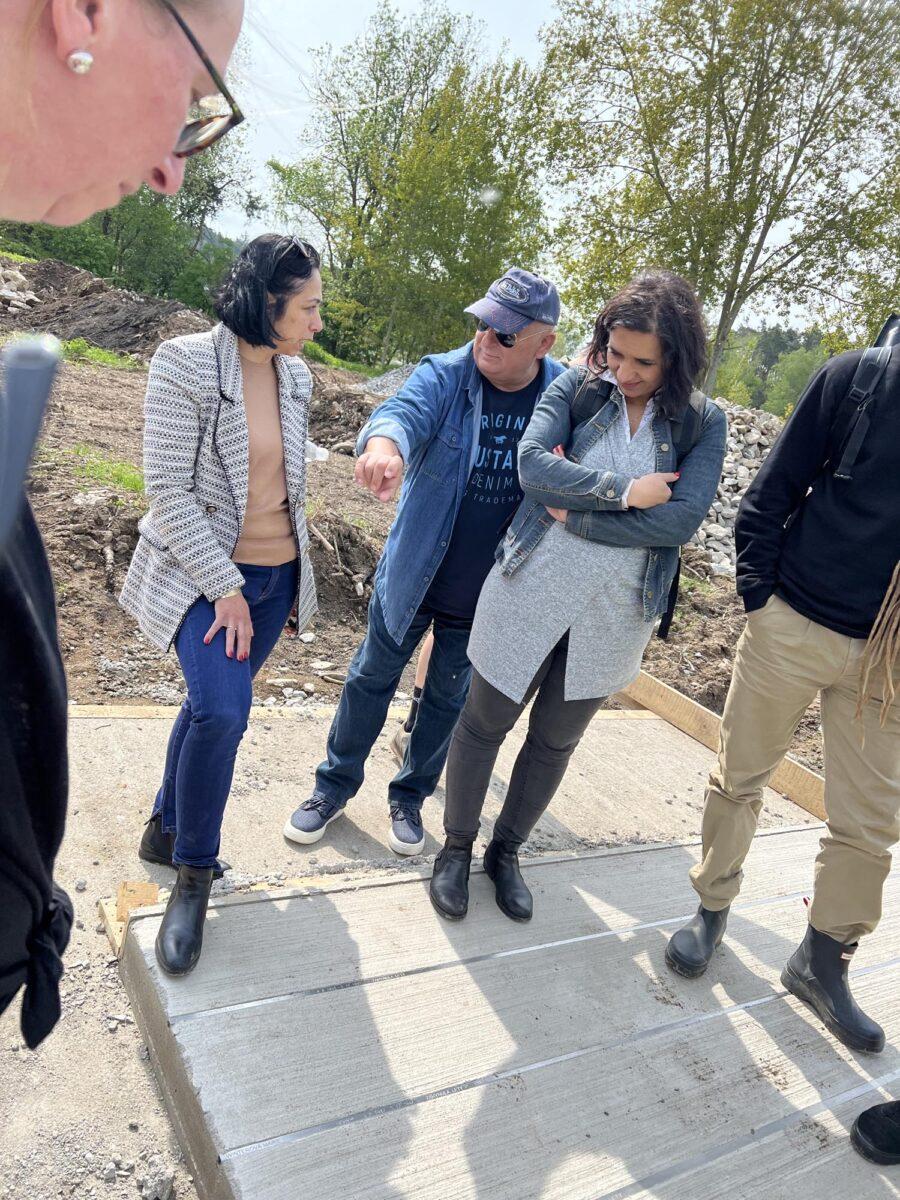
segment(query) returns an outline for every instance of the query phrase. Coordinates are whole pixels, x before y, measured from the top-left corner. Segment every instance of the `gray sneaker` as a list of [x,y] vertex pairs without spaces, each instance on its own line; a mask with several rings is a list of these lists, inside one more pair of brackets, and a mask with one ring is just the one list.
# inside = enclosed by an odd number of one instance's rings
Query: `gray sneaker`
[[328,825],[343,813],[345,806],[341,803],[315,793],[294,811],[283,830],[284,836],[291,841],[301,844],[311,844],[321,840]]
[[405,729],[403,725],[400,725],[390,740],[390,748],[392,755],[399,766],[403,766],[411,734]]
[[395,805],[390,810],[392,824],[388,837],[389,845],[398,854],[408,856],[421,853],[425,845],[425,836],[420,813]]

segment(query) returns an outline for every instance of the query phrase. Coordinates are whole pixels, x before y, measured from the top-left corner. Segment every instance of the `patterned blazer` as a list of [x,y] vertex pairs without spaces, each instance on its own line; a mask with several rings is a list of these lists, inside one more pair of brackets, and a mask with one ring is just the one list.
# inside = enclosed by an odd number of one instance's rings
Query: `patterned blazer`
[[[211,602],[245,581],[231,557],[243,523],[248,494],[249,442],[237,337],[221,323],[207,333],[179,337],[162,343],[151,360],[145,404],[144,459],[145,484],[151,507],[138,526],[140,536],[119,601],[153,643],[168,651],[189,608],[202,594]],[[300,558],[298,620],[301,631],[318,610],[305,515],[306,474],[305,449],[312,382],[309,371],[301,359],[277,355],[276,362],[289,506]]]

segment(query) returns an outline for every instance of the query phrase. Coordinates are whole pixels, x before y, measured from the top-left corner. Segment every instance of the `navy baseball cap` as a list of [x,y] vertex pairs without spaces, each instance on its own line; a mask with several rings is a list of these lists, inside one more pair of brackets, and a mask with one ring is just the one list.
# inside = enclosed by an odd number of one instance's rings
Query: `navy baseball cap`
[[485,297],[475,302],[464,310],[501,333],[513,334],[520,331],[534,320],[554,326],[558,324],[560,313],[560,302],[556,287],[549,281],[528,271],[513,267],[506,271],[503,276],[492,283]]

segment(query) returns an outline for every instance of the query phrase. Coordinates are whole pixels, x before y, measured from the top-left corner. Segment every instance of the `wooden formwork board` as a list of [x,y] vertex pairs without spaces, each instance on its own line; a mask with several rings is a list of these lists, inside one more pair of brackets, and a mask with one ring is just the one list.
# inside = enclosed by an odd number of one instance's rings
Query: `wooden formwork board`
[[545,1200],[624,1200],[631,1197],[819,1200],[826,1195],[898,1196],[890,1178],[852,1154],[845,1134],[858,1109],[899,1088],[900,882],[889,881],[883,926],[854,959],[854,990],[865,1007],[886,1026],[889,1047],[881,1057],[854,1056],[830,1038],[807,1010],[782,992],[778,973],[805,929],[802,894],[810,885],[818,830],[759,834],[748,859],[744,891],[732,912],[726,941],[703,980],[686,981],[670,974],[664,963],[665,941],[694,907],[686,876],[697,848],[682,846],[596,853],[528,863],[523,869],[535,895],[535,919],[526,926],[508,921],[497,909],[487,877],[473,872],[470,916],[459,924],[444,923],[431,908],[424,879],[218,901],[208,917],[204,954],[194,974],[174,981],[159,973],[152,953],[160,913],[132,913],[121,969],[166,1102],[203,1200]]
[[[710,710],[642,670],[638,679],[624,690],[630,698],[714,751],[718,749],[721,718]],[[827,819],[824,804],[824,781],[822,777],[789,757],[785,757],[773,773],[769,786],[800,807],[821,820]]]

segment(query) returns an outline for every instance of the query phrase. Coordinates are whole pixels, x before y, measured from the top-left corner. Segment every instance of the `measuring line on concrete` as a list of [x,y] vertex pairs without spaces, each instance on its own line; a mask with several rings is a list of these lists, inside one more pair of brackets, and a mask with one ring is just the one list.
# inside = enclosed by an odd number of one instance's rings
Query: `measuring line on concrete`
[[625,1200],[639,1192],[654,1188],[709,1165],[728,1155],[739,1151],[796,1125],[805,1120],[877,1091],[900,1079],[900,1069],[830,1096],[757,1127],[753,1132],[727,1141],[700,1154],[649,1174],[627,1185],[596,1196],[593,1200]]
[[[299,989],[266,997],[174,1015],[169,1019],[172,1026],[188,1021],[195,1021],[208,1017],[260,1008],[265,1006],[407,978],[411,978],[450,969],[579,945],[609,938],[631,935],[644,931],[680,924],[691,919],[692,913],[628,926],[618,929],[609,929],[583,935],[499,951],[446,960],[400,971],[381,974],[308,989]],[[774,906],[802,899],[806,892],[798,892],[756,899],[733,907],[735,914],[761,907]]]
[[[596,1054],[653,1039],[666,1034],[691,1028],[742,1012],[750,1011],[787,996],[786,989],[777,989],[762,997],[667,1023],[607,1042],[598,1043],[546,1059],[482,1076],[440,1089],[367,1109],[312,1126],[229,1149],[219,1154],[219,1161],[223,1163],[267,1149],[301,1142],[334,1130],[445,1098]],[[885,962],[850,972],[852,977],[858,978],[888,970],[900,964],[900,955]],[[635,1183],[597,1200],[609,1200],[630,1194],[641,1184]],[[882,1085],[871,1082],[862,1088],[866,1091]],[[673,1171],[688,1170],[693,1168],[679,1164]],[[825,1108],[838,1101],[821,1102]],[[777,1132],[778,1121],[769,1123]],[[893,1074],[900,1076],[900,1069]],[[736,1139],[738,1147],[742,1140]]]

